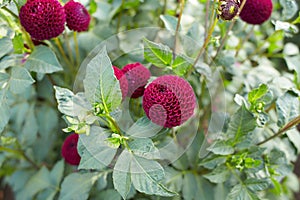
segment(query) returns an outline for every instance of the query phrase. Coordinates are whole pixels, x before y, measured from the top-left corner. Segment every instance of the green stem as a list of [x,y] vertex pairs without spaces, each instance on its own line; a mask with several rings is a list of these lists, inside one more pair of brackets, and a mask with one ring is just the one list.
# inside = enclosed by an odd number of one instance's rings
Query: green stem
[[219,46],[215,55],[212,59],[209,65],[210,66],[214,61],[225,44],[226,41],[229,35],[229,34],[233,27],[236,22],[236,21],[244,6],[247,0],[243,0],[245,1],[242,1],[242,3],[240,7],[237,15],[233,21],[231,23],[225,34],[225,35],[222,40],[220,46]]
[[76,61],[76,66],[79,66],[80,64],[80,57],[79,48],[77,36],[77,32],[75,31],[74,31],[74,37],[73,35],[74,39],[75,47]]
[[300,115],[298,116],[289,122],[281,129],[277,132],[277,133],[261,142],[257,143],[257,145],[261,145],[281,135],[287,131],[291,128],[300,123]]
[[11,149],[6,147],[0,146],[0,151],[4,151],[10,153],[12,153],[16,155],[21,157],[31,164],[35,169],[39,169],[39,166],[30,159],[23,151]]
[[218,21],[218,19],[216,16],[213,24],[212,24],[210,28],[207,36],[204,43],[199,52],[193,64],[193,67],[191,67],[187,74],[188,77],[192,72],[194,68],[195,64],[196,65],[200,58],[202,54],[206,48],[210,41],[210,39],[214,30],[215,27]]
[[57,46],[59,51],[66,63],[68,63],[68,64],[71,68],[71,64],[72,65],[67,57],[63,48],[61,42],[57,36],[55,39],[54,37],[54,40]]
[[124,6],[125,0],[122,0],[121,7],[120,6],[121,11],[119,12],[117,24],[117,30],[116,30],[118,34],[120,27],[121,21],[123,8]]
[[66,42],[65,42],[67,47],[70,60],[71,63],[74,64],[73,52],[72,51],[70,44],[69,38],[67,32],[64,33],[64,38]]
[[185,3],[185,0],[181,0],[180,3],[180,11],[177,22],[175,33],[174,48],[174,53],[176,52],[176,48],[178,41],[178,36],[180,25],[183,12]]

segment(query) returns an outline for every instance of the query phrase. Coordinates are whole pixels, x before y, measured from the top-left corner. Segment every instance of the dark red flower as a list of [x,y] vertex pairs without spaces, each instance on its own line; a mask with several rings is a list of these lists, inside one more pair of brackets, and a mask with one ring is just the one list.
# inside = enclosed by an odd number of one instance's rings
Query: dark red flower
[[66,138],[62,146],[61,152],[62,156],[68,164],[73,165],[79,165],[81,157],[80,156],[78,153],[77,148],[77,146],[79,135],[75,133],[72,133]]
[[272,11],[273,7],[272,0],[247,0],[240,14],[241,19],[246,22],[250,24],[261,24],[270,18]]
[[150,71],[140,63],[138,62],[136,63],[128,64],[121,70],[125,73],[128,83],[128,91],[127,95],[128,97],[137,98],[143,95],[145,89],[145,85],[146,85],[151,75]]
[[181,125],[183,123],[189,119],[193,115],[196,104],[196,98],[193,89],[187,81],[180,77],[172,75],[166,75],[158,78],[148,85],[144,92],[143,101],[143,108],[148,118],[153,122],[161,126],[169,128]]
[[88,29],[90,21],[90,16],[87,10],[82,4],[78,2],[73,2],[75,1],[71,0],[65,4],[64,9],[65,9],[67,25],[70,30],[73,30],[79,32],[85,31]]
[[119,81],[122,94],[122,96],[123,100],[126,96],[128,92],[128,84],[125,74],[124,76],[124,72],[120,69],[114,66],[113,65],[114,74]]
[[56,0],[29,0],[21,7],[20,11],[19,16],[21,24],[25,29],[29,33],[33,39],[38,40],[45,40],[50,39],[56,37],[61,34],[64,30],[65,26],[66,17],[63,6]]

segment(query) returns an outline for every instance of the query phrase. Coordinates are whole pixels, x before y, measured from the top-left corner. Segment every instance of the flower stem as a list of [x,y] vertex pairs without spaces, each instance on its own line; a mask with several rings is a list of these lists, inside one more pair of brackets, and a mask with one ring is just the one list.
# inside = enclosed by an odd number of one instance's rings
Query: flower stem
[[76,61],[76,66],[79,66],[80,64],[80,58],[79,47],[78,42],[77,33],[78,32],[74,31],[74,37],[73,35],[74,39],[75,47]]
[[277,133],[261,142],[257,143],[257,145],[261,145],[279,136],[290,129],[291,128],[296,125],[300,123],[300,115],[298,116],[289,122],[281,129],[277,132]]
[[175,33],[174,48],[174,52],[173,50],[174,54],[176,52],[176,48],[178,41],[178,36],[180,25],[183,12],[185,3],[185,0],[180,0],[180,10],[177,22]]
[[203,45],[200,50],[193,64],[193,67],[191,67],[187,74],[188,77],[192,72],[194,68],[195,64],[196,65],[200,58],[202,54],[206,48],[209,43],[210,40],[215,27],[218,21],[218,19],[216,16],[215,19],[209,30],[208,34]]
[[74,61],[72,49],[71,50],[69,38],[67,33],[65,31],[64,36],[64,38],[66,42],[66,45],[67,47],[70,60],[71,63],[74,64]]
[[211,65],[214,61],[225,44],[226,41],[228,37],[230,32],[235,24],[236,21],[244,6],[247,0],[243,0],[245,1],[242,1],[242,3],[240,7],[237,15],[233,21],[231,23],[225,34],[225,35],[222,40],[220,46],[219,46],[215,55],[212,59],[209,65]]
[[71,66],[71,64],[69,60],[66,55],[61,43],[61,42],[57,36],[55,39],[54,37],[54,40],[58,48],[60,53],[66,62],[67,64]]

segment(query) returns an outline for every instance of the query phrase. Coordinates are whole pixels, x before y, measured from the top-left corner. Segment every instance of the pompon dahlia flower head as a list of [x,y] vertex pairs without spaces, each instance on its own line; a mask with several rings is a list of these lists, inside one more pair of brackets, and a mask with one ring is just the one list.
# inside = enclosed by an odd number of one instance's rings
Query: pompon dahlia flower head
[[75,133],[70,133],[64,141],[62,146],[61,151],[62,156],[66,162],[67,163],[71,165],[79,165],[81,158],[79,154],[78,155],[77,147],[79,136],[79,135]]
[[123,98],[126,97],[137,98],[142,96],[142,105],[146,115],[153,123],[167,128],[171,128],[180,125],[189,119],[193,115],[196,104],[196,98],[193,90],[190,84],[184,79],[174,75],[165,75],[157,78],[153,81],[145,88],[151,75],[150,71],[140,63],[127,64],[122,70],[114,66],[113,67],[116,78],[119,80]]
[[58,0],[27,0],[27,2],[21,7],[19,15],[20,20],[21,24],[34,40],[47,40],[58,36],[64,31],[65,27],[65,22],[70,30],[81,32],[87,30],[90,22],[90,16],[87,10],[81,3],[71,0],[62,6]]
[[[272,0],[247,0],[240,14],[239,15],[241,19],[247,23],[255,25],[259,25],[262,24],[270,18],[272,11],[273,7]],[[243,2],[243,0],[219,0],[218,12],[218,16],[224,20],[231,20],[236,16],[237,16],[239,9]]]

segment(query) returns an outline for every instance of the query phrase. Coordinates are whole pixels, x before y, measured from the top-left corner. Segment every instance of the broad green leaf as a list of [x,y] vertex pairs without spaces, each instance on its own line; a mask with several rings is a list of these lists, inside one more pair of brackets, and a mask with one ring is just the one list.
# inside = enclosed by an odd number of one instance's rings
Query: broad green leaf
[[269,155],[269,162],[271,167],[274,168],[275,172],[276,175],[280,175],[285,176],[292,172],[293,166],[287,161],[285,153],[277,149],[272,149]]
[[165,174],[164,183],[170,190],[180,192],[182,187],[183,181],[183,173],[180,171],[178,171],[171,167],[166,167],[165,170]]
[[2,85],[7,82],[8,82],[10,77],[9,74],[5,73],[1,73],[0,71],[0,88],[2,88]]
[[278,119],[277,125],[280,127],[282,127],[290,121],[299,115],[299,98],[292,93],[291,92],[287,92],[282,96],[277,99],[276,103],[276,107]]
[[23,53],[24,45],[23,39],[23,35],[20,33],[18,34],[16,34],[12,41],[13,43],[14,52],[17,54],[19,54]]
[[9,81],[9,87],[11,92],[17,94],[24,92],[31,84],[35,82],[35,81],[31,76],[30,74],[25,68],[21,67],[12,67],[11,71],[11,75]]
[[11,39],[7,37],[2,37],[4,38],[0,38],[0,58],[1,58],[13,50],[13,45]]
[[50,48],[43,45],[42,45],[35,47],[35,49],[34,50],[28,58],[25,64],[25,66],[29,71],[33,71],[39,73],[43,73],[43,74],[56,72],[58,71],[62,71],[63,69],[58,60],[57,59],[56,55],[54,53]]
[[113,181],[114,187],[120,194],[123,198],[124,199],[126,199],[129,193],[132,186],[131,178],[130,173],[130,169],[131,157],[130,153],[126,150],[124,150],[119,157],[115,165],[113,173]]
[[152,122],[148,117],[143,117],[139,119],[126,131],[126,135],[127,134],[135,138],[147,138],[155,136],[157,133],[163,129],[164,128],[153,123]]
[[235,141],[239,139],[241,137],[248,134],[251,131],[255,129],[256,125],[256,120],[252,113],[248,111],[245,105],[242,105],[235,114],[231,117],[227,133],[230,137],[234,137]]
[[37,195],[36,200],[53,200],[55,196],[58,191],[53,188],[49,187],[51,188],[48,188],[42,191]]
[[176,193],[168,189],[163,185],[159,182],[165,176],[164,171],[160,164],[157,162],[153,160],[149,160],[136,156],[132,156],[132,159],[130,165],[131,180],[136,190],[143,193],[151,195],[166,196],[172,196],[176,195]]
[[168,46],[162,44],[158,44],[150,41],[146,39],[144,39],[144,56],[147,61],[158,67],[164,68],[171,65],[173,54],[172,56],[172,52]]
[[234,148],[225,142],[225,141],[218,140],[216,141],[209,147],[208,148],[207,150],[213,152],[214,154],[221,155],[228,155],[234,153]]
[[10,110],[7,102],[6,91],[7,90],[0,90],[0,133],[1,133],[8,122],[10,117]]
[[19,193],[18,192],[18,197],[21,197],[21,199],[27,200],[33,199],[33,196],[38,193],[38,192],[51,186],[50,176],[49,172],[47,168],[43,166],[37,173],[32,176],[24,186],[23,190]]
[[58,104],[58,110],[62,113],[69,116],[77,116],[92,109],[92,108],[89,102],[87,101],[82,93],[78,93],[75,95],[74,96],[73,92],[65,88],[57,87],[59,86],[54,86],[55,92],[55,96],[57,100]]
[[213,169],[217,166],[221,164],[225,163],[227,158],[222,156],[223,157],[214,155],[211,157],[207,158],[202,161],[201,161],[199,165],[209,169]]
[[89,192],[94,184],[97,180],[104,173],[99,173],[95,172],[93,173],[72,173],[65,177],[62,183],[59,198],[57,199],[62,200],[83,200],[88,199],[89,193]]
[[121,200],[121,196],[120,195],[116,190],[112,189],[106,189],[108,190],[104,190],[99,193],[99,195],[97,195],[98,200],[99,199],[108,200]]
[[239,185],[235,185],[230,192],[227,197],[226,200],[259,200],[259,198],[254,192],[249,189],[244,185],[238,184]]
[[[175,32],[176,31],[177,23],[178,22],[177,18],[170,15],[160,15],[160,19],[163,21],[166,28],[168,30],[172,32]],[[181,27],[180,25],[178,31],[181,31]]]
[[208,179],[210,182],[215,183],[222,183],[224,182],[230,177],[231,173],[228,168],[223,165],[221,166],[216,168],[211,172],[207,174],[203,175],[203,177]]
[[151,139],[147,138],[144,138],[140,139],[135,139],[127,144],[133,153],[134,154],[141,157],[149,159],[160,159],[160,155],[159,151],[154,145],[154,144]]
[[26,114],[26,121],[25,119],[24,124],[22,127],[22,134],[19,134],[20,141],[24,146],[28,146],[33,144],[36,140],[38,131],[38,125],[36,117],[35,109],[35,105],[33,104],[31,104],[29,109]]
[[110,164],[114,157],[118,149],[112,148],[107,144],[106,140],[110,133],[108,130],[97,126],[91,126],[90,133],[89,135],[83,134],[80,135],[78,144],[77,148],[79,153],[81,157],[81,159],[80,163],[78,167],[80,169],[98,169],[98,170],[102,169],[106,167]]
[[269,187],[270,183],[270,181],[266,178],[249,178],[245,180],[244,184],[252,191],[260,191],[265,190]]
[[52,184],[58,186],[59,186],[61,181],[63,177],[64,167],[64,162],[65,161],[61,160],[57,162],[52,169],[50,173],[50,179]]
[[213,188],[211,184],[203,178],[193,173],[189,172],[184,175],[183,183],[182,194],[184,200],[194,200],[199,199],[208,200],[213,199]]
[[291,129],[286,132],[286,134],[288,137],[291,143],[292,141],[293,145],[296,147],[298,154],[300,151],[300,134],[296,128],[292,129]]
[[120,87],[119,82],[115,77],[111,62],[107,54],[105,46],[95,57],[91,59],[89,63],[87,64],[86,73],[85,79],[83,81],[86,98],[92,103],[97,103],[102,104],[105,112],[108,113],[116,109],[120,104],[122,99],[122,95]]
[[268,89],[267,85],[265,84],[261,84],[258,88],[254,89],[250,92],[248,94],[248,99],[250,103],[254,103],[261,98],[267,93]]
[[298,14],[298,17],[291,23],[296,24],[300,23],[300,11]]
[[192,59],[191,59],[184,55],[177,55],[172,64],[172,68],[175,73],[179,76],[183,76],[189,71],[193,64],[193,63]]
[[217,185],[214,190],[214,199],[217,200],[225,200],[227,195],[228,195],[229,191],[229,188],[225,186],[227,186],[226,183],[222,183],[224,184],[217,184]]
[[298,10],[298,6],[296,0],[280,0],[279,2],[283,9],[282,11],[283,19],[286,20],[290,19],[296,14]]

